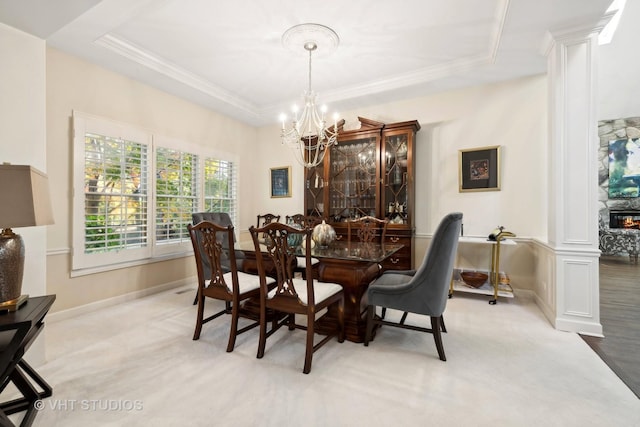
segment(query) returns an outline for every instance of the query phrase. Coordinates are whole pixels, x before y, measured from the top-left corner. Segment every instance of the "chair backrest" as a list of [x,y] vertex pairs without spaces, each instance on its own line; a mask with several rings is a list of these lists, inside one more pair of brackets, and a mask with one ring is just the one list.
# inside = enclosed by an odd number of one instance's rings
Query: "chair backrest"
[[[234,227],[231,225],[224,227],[210,221],[205,220],[193,225],[189,224],[187,227],[190,235],[195,257],[198,277],[199,286],[204,286],[207,281],[211,282],[206,286],[211,287],[219,287],[221,291],[228,291],[238,292],[237,267],[234,249]],[[228,271],[232,272],[232,283],[227,283],[224,278],[224,274]],[[228,265],[228,269],[223,266]]]
[[288,225],[295,224],[299,225],[304,228],[312,228],[321,223],[323,218],[316,216],[311,215],[307,216],[302,214],[296,214],[291,216],[287,215],[286,218],[286,224]]
[[348,241],[351,242],[352,236],[352,229],[356,230],[356,236],[359,241],[365,243],[369,243],[379,240],[382,244],[385,241],[387,228],[389,222],[388,218],[383,220],[372,216],[364,216],[359,218],[347,221],[348,229]]
[[257,222],[256,227],[263,227],[268,224],[274,222],[279,222],[280,220],[280,215],[276,215],[269,213],[261,215],[257,215]]
[[442,315],[445,309],[458,245],[463,214],[458,212],[448,214],[442,219],[435,232],[427,252],[421,265],[417,270],[411,282],[412,286],[419,288],[418,295],[413,295],[416,306],[416,311],[408,310],[417,313],[425,314],[435,317]]
[[[233,224],[228,213],[224,212],[196,212],[192,214],[192,221],[193,225],[197,224],[203,221],[208,221],[226,229],[227,227],[232,226],[233,230]],[[222,258],[222,265],[229,270],[230,268],[230,262],[227,253],[229,250],[229,246],[226,234],[226,232],[217,233],[217,241],[222,244],[222,248],[225,250]],[[201,254],[205,275],[211,274],[208,258],[203,254]],[[237,241],[234,233],[233,238],[233,242]],[[196,237],[200,238],[200,233],[196,233]]]
[[[301,304],[294,282],[294,271],[297,264],[297,257],[303,255],[298,252],[298,247],[289,245],[289,237],[295,234],[303,236],[303,252],[306,259],[306,265],[307,271],[311,271],[312,266],[311,257],[311,242],[312,228],[298,229],[282,223],[274,222],[260,228],[250,227],[249,231],[253,239],[259,276],[260,276],[262,297],[265,297],[268,290],[266,284],[266,263],[272,264],[275,274],[277,288],[273,298],[291,299],[292,304]],[[308,306],[314,306],[313,279],[310,273],[305,280]],[[301,283],[302,279],[297,279],[297,283]]]

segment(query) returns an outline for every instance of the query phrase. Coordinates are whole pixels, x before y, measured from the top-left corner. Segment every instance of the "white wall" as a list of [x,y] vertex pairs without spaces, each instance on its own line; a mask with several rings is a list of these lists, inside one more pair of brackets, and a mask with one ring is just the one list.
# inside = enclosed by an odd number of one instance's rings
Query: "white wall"
[[[0,119],[0,162],[31,165],[46,173],[47,169],[46,161],[45,106],[45,46],[44,41],[0,23]],[[14,230],[23,237],[25,244],[25,270],[23,282],[23,292],[32,296],[43,295],[46,290],[45,282],[46,260],[45,256],[46,244],[46,227],[31,227]],[[54,220],[59,218],[54,211]]]
[[606,120],[629,117],[640,116],[640,67],[640,57],[638,53],[638,46],[640,39],[637,22],[640,18],[640,2],[636,0],[627,0],[626,5],[617,30],[610,44],[600,46],[599,55],[598,80],[599,87],[598,120]]
[[[45,46],[44,41],[4,25],[0,23],[0,162],[31,165],[42,171],[47,173],[46,156],[45,83]],[[13,230],[23,237],[25,248],[25,261],[22,293],[32,296],[39,296],[47,293],[46,282],[46,227],[30,227]],[[44,342],[41,338],[34,343],[28,353],[30,362],[36,364],[44,362]],[[58,221],[58,217],[54,211],[54,219]]]

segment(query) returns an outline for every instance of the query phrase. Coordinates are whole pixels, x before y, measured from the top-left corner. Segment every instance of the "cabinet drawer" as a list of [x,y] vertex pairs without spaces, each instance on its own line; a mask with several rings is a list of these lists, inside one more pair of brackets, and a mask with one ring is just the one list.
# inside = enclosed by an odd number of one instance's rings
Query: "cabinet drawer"
[[402,256],[397,253],[386,259],[382,264],[383,270],[407,270],[411,269],[411,257]]
[[406,270],[411,269],[411,259],[412,251],[410,238],[404,238],[394,239],[393,236],[387,236],[386,242],[390,244],[401,244],[404,246],[381,264],[385,270]]
[[401,244],[405,246],[406,247],[411,247],[411,237],[409,236],[393,235],[387,235],[385,239],[385,243],[392,244]]

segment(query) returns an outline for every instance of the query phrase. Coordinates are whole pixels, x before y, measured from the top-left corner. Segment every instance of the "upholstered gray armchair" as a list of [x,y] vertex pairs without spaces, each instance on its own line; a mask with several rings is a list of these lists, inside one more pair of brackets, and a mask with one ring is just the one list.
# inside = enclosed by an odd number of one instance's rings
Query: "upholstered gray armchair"
[[[446,332],[443,319],[443,314],[448,298],[448,294],[458,243],[463,214],[458,212],[446,215],[441,221],[434,235],[427,253],[421,265],[416,271],[386,272],[372,283],[367,290],[368,303],[365,347],[372,338],[374,325],[385,325],[432,333],[434,338],[440,359],[446,361],[441,336],[441,330]],[[404,324],[405,314],[399,323],[391,322],[375,316],[376,306],[429,316],[431,320],[431,328],[422,327]]]

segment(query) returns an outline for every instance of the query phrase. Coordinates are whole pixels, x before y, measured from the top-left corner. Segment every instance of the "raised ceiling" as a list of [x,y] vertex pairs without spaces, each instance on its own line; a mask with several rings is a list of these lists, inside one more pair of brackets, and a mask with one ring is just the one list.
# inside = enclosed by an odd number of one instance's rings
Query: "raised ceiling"
[[516,78],[546,72],[546,59],[542,51],[548,33],[561,29],[593,24],[602,19],[611,0],[322,0],[215,0],[0,0],[0,21],[46,40],[48,45],[255,126],[276,123],[278,114],[300,100],[308,82],[308,55],[301,45],[299,54],[283,47],[281,37],[288,28],[301,23],[316,23],[331,27],[341,39],[338,48],[329,54],[323,54],[322,45],[313,58],[313,86],[321,102],[329,104],[333,111],[346,110],[468,86]]

